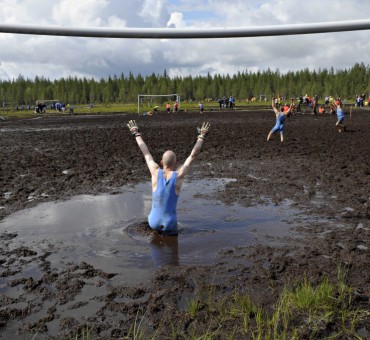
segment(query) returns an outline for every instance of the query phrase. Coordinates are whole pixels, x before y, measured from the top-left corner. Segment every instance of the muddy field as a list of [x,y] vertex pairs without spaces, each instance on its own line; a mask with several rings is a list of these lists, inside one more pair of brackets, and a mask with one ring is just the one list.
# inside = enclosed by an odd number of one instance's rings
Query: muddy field
[[[219,297],[233,289],[249,292],[253,300],[265,306],[272,304],[284,285],[301,279],[306,273],[314,284],[326,276],[335,281],[339,265],[346,269],[348,284],[355,288],[358,307],[370,308],[370,110],[354,110],[352,117],[346,115],[347,132],[338,133],[335,127],[336,117],[331,115],[297,114],[286,121],[284,144],[276,136],[267,143],[266,138],[275,121],[272,110],[224,112],[181,112],[176,115],[160,114],[151,117],[128,114],[86,116],[40,117],[35,119],[0,121],[0,337],[31,338],[35,332],[38,338],[58,338],[75,336],[79,330],[89,328],[100,338],[121,338],[127,336],[140,315],[145,315],[144,328],[152,335],[165,317],[178,318],[184,332],[196,322],[180,313],[187,299],[211,287]],[[115,268],[102,268],[93,263],[56,260],[58,243],[49,238],[37,243],[17,240],[22,236],[19,232],[4,230],[3,221],[21,210],[34,207],[43,202],[64,201],[81,194],[119,194],[122,186],[149,181],[149,175],[144,160],[126,126],[129,119],[136,119],[153,157],[158,161],[165,150],[174,149],[180,162],[185,160],[194,145],[197,127],[206,119],[213,125],[206,139],[203,150],[196,161],[189,179],[234,179],[215,193],[201,195],[203,199],[218,200],[228,205],[280,207],[284,209],[295,209],[302,212],[285,221],[291,228],[289,234],[260,236],[254,245],[221,248],[213,263],[205,265],[170,265],[158,267],[150,279],[133,285],[121,284],[115,280]],[[362,335],[370,337],[370,319],[362,323]],[[134,226],[146,237],[151,236],[144,223]],[[165,339],[165,334],[156,334]]]

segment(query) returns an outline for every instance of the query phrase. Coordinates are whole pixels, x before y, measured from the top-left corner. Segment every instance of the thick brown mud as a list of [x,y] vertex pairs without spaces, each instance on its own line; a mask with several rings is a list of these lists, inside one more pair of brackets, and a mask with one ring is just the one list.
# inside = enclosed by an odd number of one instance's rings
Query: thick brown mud
[[[272,305],[283,286],[301,279],[306,273],[312,282],[319,282],[325,275],[335,281],[339,265],[346,269],[347,281],[356,291],[356,306],[370,308],[369,295],[370,285],[370,111],[354,110],[352,116],[346,115],[347,132],[337,133],[335,116],[327,115],[296,114],[286,121],[285,141],[281,144],[277,135],[267,143],[267,134],[274,124],[274,114],[270,109],[246,112],[237,111],[196,113],[183,111],[176,115],[159,114],[151,117],[130,114],[50,117],[0,122],[0,338],[31,337],[37,332],[39,338],[71,338],[82,329],[92,329],[98,338],[121,338],[128,335],[138,317],[145,315],[145,330],[152,335],[168,315],[180,325],[184,334],[193,321],[178,311],[184,308],[186,299],[210,288],[220,297],[233,289],[248,292],[254,301],[268,307]],[[198,192],[195,198],[231,206],[276,208],[297,213],[276,217],[276,223],[289,224],[289,232],[279,233],[261,231],[257,224],[251,232],[257,235],[253,244],[223,246],[209,264],[168,262],[153,269],[149,278],[138,282],[131,277],[121,280],[117,266],[102,267],[93,261],[68,256],[68,245],[41,235],[24,237],[21,230],[6,230],[4,225],[8,219],[25,209],[34,208],[45,202],[66,202],[77,195],[121,194],[124,186],[148,182],[149,174],[142,156],[126,126],[129,119],[136,119],[154,159],[158,161],[165,150],[174,149],[180,162],[184,161],[193,147],[197,133],[196,129],[205,119],[212,124],[211,131],[189,177],[189,181],[224,179],[234,179],[212,193]],[[143,220],[131,224],[131,233],[140,240],[149,240],[172,251],[177,245],[152,233]],[[365,320],[361,326],[370,332],[370,320]],[[179,245],[186,235],[179,233]],[[73,237],[73,228],[66,228]],[[165,339],[166,334],[155,334]],[[65,256],[59,257],[62,248]]]

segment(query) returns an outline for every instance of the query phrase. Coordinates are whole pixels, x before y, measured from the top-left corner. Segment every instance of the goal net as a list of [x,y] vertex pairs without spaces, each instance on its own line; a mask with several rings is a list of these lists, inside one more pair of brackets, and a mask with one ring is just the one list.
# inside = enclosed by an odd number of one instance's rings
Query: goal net
[[[177,94],[154,95],[149,95],[139,94],[138,97],[138,114],[145,112],[151,111],[157,106],[161,107],[162,106],[168,103],[170,103],[172,108],[175,102],[177,102],[179,107],[180,107],[180,96]],[[163,112],[165,109],[163,106],[162,108]]]

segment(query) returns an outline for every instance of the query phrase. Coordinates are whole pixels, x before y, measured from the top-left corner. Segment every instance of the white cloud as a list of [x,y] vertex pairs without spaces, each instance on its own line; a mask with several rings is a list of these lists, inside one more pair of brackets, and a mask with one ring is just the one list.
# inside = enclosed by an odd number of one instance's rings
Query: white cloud
[[29,12],[28,14],[27,8],[21,6],[17,1],[8,0],[4,0],[0,2],[0,7],[1,9],[0,14],[0,18],[2,22],[7,23],[12,23],[17,22],[23,18],[27,19],[29,16]]
[[86,0],[82,1],[70,0],[62,0],[54,6],[52,13],[52,17],[55,23],[59,25],[68,26],[81,27],[88,26],[101,26],[103,19],[99,16],[101,12],[109,3],[107,0]]
[[143,2],[141,10],[139,13],[142,18],[147,22],[150,22],[153,26],[157,27],[158,26],[163,26],[163,24],[167,21],[166,18],[168,17],[167,0],[143,0]]
[[186,25],[184,21],[183,20],[183,14],[180,12],[175,12],[171,13],[169,21],[167,23],[167,27],[182,28],[184,28]]
[[[228,39],[159,40],[143,39],[107,39],[40,36],[8,34],[0,34],[0,79],[9,79],[21,74],[27,77],[44,76],[52,79],[70,75],[104,77],[116,74],[132,72],[136,74],[162,73],[165,68],[169,75],[218,73],[223,74],[247,70],[278,69],[283,72],[290,70],[328,68],[341,69],[350,67],[356,62],[370,63],[370,51],[368,47],[368,31],[294,36]],[[174,27],[178,28],[207,27],[247,27],[361,19],[367,19],[370,8],[370,2],[351,0],[336,3],[313,0],[306,2],[290,0],[180,0],[173,2],[169,0],[85,0],[79,2],[75,0],[0,0],[0,22],[6,23],[73,26],[72,27],[98,26],[119,27]]]
[[4,63],[0,63],[0,79],[6,79],[6,80],[10,79],[10,78],[6,70],[4,69],[7,68],[7,65],[4,65]]
[[127,24],[126,20],[124,20],[116,16],[112,16],[110,17],[109,17],[107,21],[108,21],[108,27],[117,27],[115,28],[126,27],[127,25]]

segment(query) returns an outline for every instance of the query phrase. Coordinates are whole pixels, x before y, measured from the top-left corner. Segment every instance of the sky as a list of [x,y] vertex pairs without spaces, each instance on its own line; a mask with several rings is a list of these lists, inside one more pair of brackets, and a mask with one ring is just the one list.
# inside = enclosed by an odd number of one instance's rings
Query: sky
[[[112,39],[23,35],[0,33],[0,80],[12,80],[21,75],[32,80],[36,76],[57,79],[68,77],[106,78],[110,76],[132,73],[138,75],[163,74],[164,69],[170,77],[191,75],[198,76],[219,74],[223,75],[246,71],[278,70],[282,73],[304,69],[315,70],[332,67],[336,70],[350,68],[356,63],[370,64],[370,30],[362,31],[274,37],[207,39]],[[11,24],[55,25],[66,27],[76,27],[201,28],[248,27],[368,19],[370,11],[370,1],[350,0],[313,0],[309,1],[287,0],[106,0],[0,0],[0,23]]]

